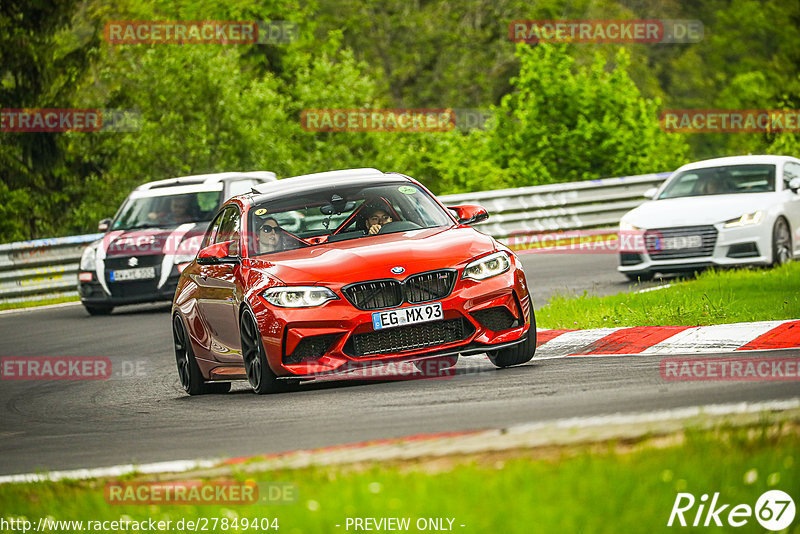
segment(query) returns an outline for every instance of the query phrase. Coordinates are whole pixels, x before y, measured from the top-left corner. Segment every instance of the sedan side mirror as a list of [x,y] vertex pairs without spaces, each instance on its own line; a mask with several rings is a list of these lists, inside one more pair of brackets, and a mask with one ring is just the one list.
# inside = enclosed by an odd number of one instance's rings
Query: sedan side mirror
[[236,254],[238,247],[237,241],[227,241],[209,246],[200,250],[197,257],[197,263],[201,265],[240,264],[240,259]]
[[795,193],[798,193],[798,190],[800,190],[800,177],[796,177],[796,178],[791,179],[788,185],[788,188]]
[[650,200],[654,199],[658,191],[658,188],[654,187],[652,187],[645,191],[646,192],[642,195],[646,198]]
[[109,230],[112,220],[109,218],[105,218],[107,219],[102,219],[98,224],[98,230],[102,232],[106,232]]
[[489,219],[489,215],[486,209],[478,205],[461,205],[457,206],[452,206],[447,208],[454,212],[459,223],[470,225]]

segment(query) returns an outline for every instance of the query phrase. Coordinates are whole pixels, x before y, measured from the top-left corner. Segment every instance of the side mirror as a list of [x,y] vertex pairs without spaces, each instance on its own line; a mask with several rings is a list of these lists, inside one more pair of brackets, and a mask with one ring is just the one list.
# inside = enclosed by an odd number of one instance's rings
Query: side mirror
[[654,187],[652,187],[645,191],[646,192],[642,195],[646,198],[651,200],[654,199],[658,191],[658,188]]
[[107,219],[102,219],[98,224],[98,230],[102,232],[106,232],[109,230],[112,220],[109,218],[105,218]]
[[459,223],[468,225],[473,224],[487,220],[489,217],[487,210],[481,206],[475,205],[461,205],[457,206],[452,206],[447,208],[454,212]]
[[795,193],[798,193],[798,190],[800,190],[800,177],[796,177],[791,179],[788,185],[788,188]]
[[240,258],[236,255],[238,251],[238,243],[235,241],[228,241],[209,246],[200,250],[197,256],[197,263],[201,265],[240,264]]

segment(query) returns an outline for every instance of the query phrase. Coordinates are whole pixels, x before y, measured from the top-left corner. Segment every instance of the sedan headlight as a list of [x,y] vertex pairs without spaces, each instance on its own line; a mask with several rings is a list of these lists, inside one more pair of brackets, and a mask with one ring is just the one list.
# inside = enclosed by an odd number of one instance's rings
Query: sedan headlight
[[326,287],[314,286],[286,286],[266,289],[262,294],[265,299],[271,304],[281,307],[293,308],[312,307],[319,306],[330,300],[333,300],[338,298],[333,291]]
[[478,281],[487,279],[501,274],[509,270],[511,263],[508,256],[505,252],[501,251],[480,258],[471,262],[465,267],[463,277],[472,279]]
[[85,271],[94,271],[96,268],[96,257],[97,247],[90,245],[84,249],[81,258],[79,266],[80,270]]
[[745,214],[738,218],[733,219],[726,221],[724,226],[725,228],[745,226],[760,223],[762,216],[762,211],[756,211],[756,212]]
[[623,220],[624,221],[620,221],[620,230],[623,231],[636,231],[640,230],[640,228],[635,226],[628,222]]

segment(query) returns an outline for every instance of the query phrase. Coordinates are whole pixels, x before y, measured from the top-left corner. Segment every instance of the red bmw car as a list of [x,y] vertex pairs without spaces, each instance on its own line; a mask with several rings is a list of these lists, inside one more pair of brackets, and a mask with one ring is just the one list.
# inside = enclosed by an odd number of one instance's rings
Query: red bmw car
[[180,383],[189,395],[229,391],[231,380],[248,380],[255,393],[279,392],[294,383],[326,374],[402,361],[453,366],[462,354],[486,353],[495,366],[504,367],[528,362],[535,352],[536,332],[533,309],[521,263],[508,248],[469,226],[489,217],[481,206],[444,207],[423,185],[408,176],[371,169],[353,169],[294,177],[256,186],[251,193],[234,197],[223,204],[210,225],[197,256],[181,273],[173,304],[172,319],[175,352]]

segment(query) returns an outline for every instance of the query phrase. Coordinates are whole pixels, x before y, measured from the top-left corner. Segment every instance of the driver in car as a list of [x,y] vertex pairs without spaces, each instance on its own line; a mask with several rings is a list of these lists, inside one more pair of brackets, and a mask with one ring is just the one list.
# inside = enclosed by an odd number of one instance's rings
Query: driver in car
[[379,208],[374,208],[368,212],[365,220],[366,230],[368,235],[375,235],[380,231],[383,225],[393,221],[392,217],[385,209]]

